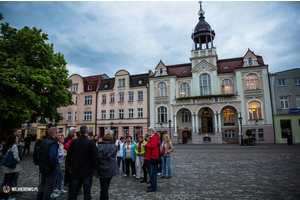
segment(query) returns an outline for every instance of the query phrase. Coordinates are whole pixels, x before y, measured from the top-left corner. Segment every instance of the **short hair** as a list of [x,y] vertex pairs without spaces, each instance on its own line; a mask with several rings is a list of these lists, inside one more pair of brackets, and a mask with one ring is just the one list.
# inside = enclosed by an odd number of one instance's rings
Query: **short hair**
[[113,143],[114,138],[113,140],[113,135],[109,133],[106,133],[103,137],[103,141],[112,141]]
[[123,137],[125,136],[122,136],[121,135],[120,140],[125,138]]
[[138,140],[139,138],[143,139],[143,136],[142,135],[138,135]]
[[79,131],[81,135],[84,135],[88,130],[88,126],[87,125],[83,125],[80,127],[80,131]]
[[155,132],[155,129],[154,128],[150,126],[150,127],[147,128],[150,129],[154,132]]
[[126,137],[126,141],[128,137],[130,137],[132,141],[132,136],[128,135]]
[[13,134],[19,130],[22,130],[19,128],[14,128],[13,130]]
[[58,132],[58,128],[56,127],[52,127],[48,130],[48,134],[51,136],[53,136],[55,132]]
[[67,137],[68,137],[69,140],[73,138],[74,137],[76,133],[75,133],[71,131],[72,132],[69,132]]

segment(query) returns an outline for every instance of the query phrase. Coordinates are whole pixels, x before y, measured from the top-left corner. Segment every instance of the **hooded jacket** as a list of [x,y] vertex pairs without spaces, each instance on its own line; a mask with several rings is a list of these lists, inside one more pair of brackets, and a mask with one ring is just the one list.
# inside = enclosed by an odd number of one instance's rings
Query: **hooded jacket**
[[116,162],[117,147],[113,142],[109,141],[103,141],[98,143],[98,167],[96,171],[95,169],[94,175],[99,178],[109,178],[114,176],[118,174],[119,171],[117,161]]

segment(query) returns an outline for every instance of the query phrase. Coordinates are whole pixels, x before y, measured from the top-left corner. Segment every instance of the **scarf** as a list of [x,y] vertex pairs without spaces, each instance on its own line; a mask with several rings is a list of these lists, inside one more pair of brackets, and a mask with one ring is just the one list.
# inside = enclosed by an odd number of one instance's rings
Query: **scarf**
[[163,144],[162,152],[162,156],[164,156],[165,152],[165,141]]
[[127,142],[127,149],[131,148],[129,147],[130,145],[130,143]]

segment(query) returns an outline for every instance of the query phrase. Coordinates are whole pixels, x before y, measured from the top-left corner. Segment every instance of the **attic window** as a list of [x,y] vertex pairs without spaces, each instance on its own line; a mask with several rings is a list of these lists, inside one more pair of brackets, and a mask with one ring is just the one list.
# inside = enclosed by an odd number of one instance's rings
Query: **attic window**
[[138,80],[138,84],[140,85],[144,82],[142,80]]
[[164,69],[160,68],[160,74],[163,74],[163,70]]
[[248,64],[251,65],[253,64],[252,58],[249,58],[248,60]]
[[108,88],[108,84],[106,84],[105,83],[104,88]]
[[92,85],[88,85],[88,90],[92,90]]
[[187,71],[182,71],[182,75],[183,74],[187,73]]
[[227,66],[223,67],[223,70],[230,69],[228,68],[230,67]]

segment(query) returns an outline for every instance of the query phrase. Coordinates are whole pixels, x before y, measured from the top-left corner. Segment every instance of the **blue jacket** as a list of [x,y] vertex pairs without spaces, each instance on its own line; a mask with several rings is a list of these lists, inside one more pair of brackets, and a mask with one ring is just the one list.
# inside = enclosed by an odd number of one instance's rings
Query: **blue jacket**
[[[135,149],[136,143],[133,141],[131,141],[130,146],[132,154],[132,161],[135,161],[136,160],[136,156]],[[123,159],[125,162],[126,155],[127,141],[123,144]]]

